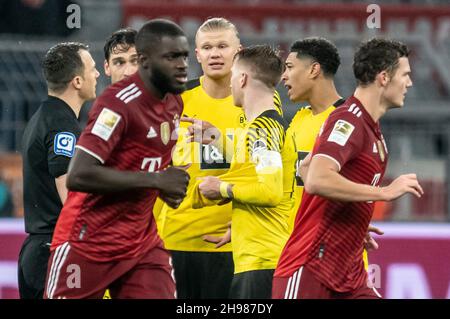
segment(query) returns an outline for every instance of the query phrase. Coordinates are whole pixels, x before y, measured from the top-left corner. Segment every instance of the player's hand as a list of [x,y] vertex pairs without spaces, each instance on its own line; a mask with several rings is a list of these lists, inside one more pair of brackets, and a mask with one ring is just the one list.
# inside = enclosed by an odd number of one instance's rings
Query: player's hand
[[180,120],[182,122],[187,122],[193,124],[188,127],[188,131],[186,134],[187,138],[187,142],[197,142],[201,144],[205,144],[206,145],[218,140],[221,135],[220,129],[218,129],[209,122],[183,116]]
[[303,182],[305,182],[305,178],[306,179],[309,166],[309,165],[311,161],[311,152],[302,160],[301,160],[297,167],[297,171],[296,173],[298,177],[299,175]]
[[222,197],[220,193],[220,185],[221,181],[218,177],[214,176],[207,176],[202,178],[201,177],[202,181],[199,185],[199,189],[202,195],[206,197],[207,199],[214,200],[221,199]]
[[178,208],[183,200],[183,198],[177,197],[172,197],[169,195],[163,192],[160,192],[159,197],[169,206],[174,209]]
[[187,188],[190,178],[189,174],[185,171],[190,165],[179,167],[169,167],[163,171],[159,172],[159,176],[158,187],[163,200],[166,199],[171,202],[175,200],[182,200],[186,195]]
[[378,243],[375,240],[371,235],[370,233],[374,233],[378,235],[383,235],[384,233],[383,231],[376,227],[371,225],[369,225],[366,236],[364,240],[364,246],[367,251],[374,250],[378,249],[379,247]]
[[228,243],[231,242],[231,223],[230,221],[227,225],[228,228],[224,236],[220,237],[216,237],[211,235],[207,235],[203,236],[203,240],[207,242],[214,243],[216,244],[216,248],[219,248]]
[[406,174],[398,177],[389,185],[382,188],[385,196],[384,201],[391,201],[396,199],[407,193],[410,193],[414,195],[419,198],[424,194],[424,192],[417,179],[416,174]]

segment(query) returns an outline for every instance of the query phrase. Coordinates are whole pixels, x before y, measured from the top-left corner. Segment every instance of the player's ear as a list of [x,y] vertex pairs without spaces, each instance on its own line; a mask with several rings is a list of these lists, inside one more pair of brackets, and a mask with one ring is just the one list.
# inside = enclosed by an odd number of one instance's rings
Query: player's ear
[[310,71],[310,77],[313,78],[317,78],[320,74],[321,70],[321,66],[318,62],[314,62],[311,64]]
[[199,56],[199,51],[196,47],[195,49],[195,53],[198,63],[201,63],[201,60]]
[[376,81],[383,87],[387,85],[389,83],[390,79],[389,73],[385,70],[384,70],[379,73],[378,73],[376,77]]
[[148,57],[146,55],[142,54],[138,54],[138,62],[144,69],[148,69],[149,65],[148,66],[149,61]]
[[240,82],[240,87],[242,88],[247,84],[248,80],[248,74],[244,72],[241,73]]
[[104,69],[105,73],[109,78],[111,75],[111,73],[109,64],[107,60],[105,60],[104,63]]
[[83,82],[83,78],[80,76],[79,75],[75,76],[72,80],[71,83],[74,87],[74,88],[78,90],[81,89]]

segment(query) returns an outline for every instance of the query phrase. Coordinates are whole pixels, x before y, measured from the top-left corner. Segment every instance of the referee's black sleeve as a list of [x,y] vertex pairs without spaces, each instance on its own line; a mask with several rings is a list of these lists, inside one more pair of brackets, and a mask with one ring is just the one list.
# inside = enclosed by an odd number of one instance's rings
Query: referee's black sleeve
[[79,127],[75,126],[72,122],[66,121],[62,121],[59,123],[54,123],[51,130],[47,134],[45,141],[45,145],[47,150],[47,159],[49,172],[55,179],[67,173],[69,163],[74,153],[76,143],[80,134]]

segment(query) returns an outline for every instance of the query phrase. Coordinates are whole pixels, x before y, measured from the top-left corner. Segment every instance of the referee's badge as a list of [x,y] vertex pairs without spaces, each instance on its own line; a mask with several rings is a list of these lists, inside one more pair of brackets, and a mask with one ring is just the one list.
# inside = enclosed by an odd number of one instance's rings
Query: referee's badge
[[69,157],[73,157],[75,148],[76,140],[76,138],[74,134],[69,132],[60,132],[55,135],[54,144],[54,153],[57,155],[61,155]]
[[167,121],[162,123],[161,124],[160,129],[161,139],[164,145],[167,145],[170,139],[170,126],[168,122]]

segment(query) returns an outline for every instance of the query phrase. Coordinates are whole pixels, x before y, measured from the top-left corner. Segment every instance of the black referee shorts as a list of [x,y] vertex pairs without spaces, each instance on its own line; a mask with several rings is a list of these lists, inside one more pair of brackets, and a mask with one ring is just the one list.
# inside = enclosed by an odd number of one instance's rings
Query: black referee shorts
[[234,275],[232,282],[230,293],[230,299],[271,299],[272,291],[272,283],[273,279],[274,269],[270,269],[266,270],[258,270],[248,271],[240,273]]
[[234,270],[233,256],[231,252],[197,252],[171,251],[177,291],[177,298],[184,299],[224,299],[228,298]]
[[20,298],[23,299],[42,299],[44,291],[49,255],[50,257],[50,245],[52,238],[52,234],[32,234],[27,237],[22,246],[19,257],[18,272],[18,279]]

